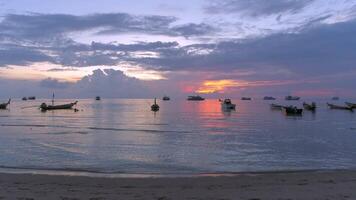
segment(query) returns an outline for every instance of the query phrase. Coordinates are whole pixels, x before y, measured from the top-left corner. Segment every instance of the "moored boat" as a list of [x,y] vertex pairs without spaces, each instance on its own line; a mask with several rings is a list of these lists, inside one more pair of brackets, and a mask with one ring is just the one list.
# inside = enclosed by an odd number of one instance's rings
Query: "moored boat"
[[27,101],[28,100],[27,97],[23,97],[22,99],[23,101]]
[[190,101],[201,101],[206,100],[202,97],[197,95],[195,96],[188,96],[187,100]]
[[356,103],[345,102],[345,103],[347,106],[353,108],[351,109],[356,109]]
[[7,103],[4,103],[0,104],[0,109],[5,110],[3,109],[7,109],[7,106],[11,103],[11,99],[9,99]]
[[344,110],[348,110],[353,111],[353,108],[348,106],[342,106],[328,103],[326,104],[328,105],[330,109],[335,109]]
[[285,100],[290,100],[288,101],[296,100],[294,101],[300,100],[300,97],[296,96],[289,96],[291,95],[287,96],[286,95]]
[[271,96],[266,96],[262,99],[265,100],[275,100],[277,99]]
[[315,111],[316,109],[316,104],[317,103],[313,102],[310,104],[309,104],[305,102],[303,102],[303,105],[304,109],[312,111]]
[[236,104],[233,104],[231,100],[232,99],[225,99],[223,100],[219,99],[219,100],[221,103],[221,108],[224,110],[235,110],[236,108]]
[[302,115],[303,111],[303,109],[300,109],[295,106],[285,106],[287,107],[283,107],[282,109],[285,113],[287,115]]
[[168,96],[163,96],[162,100],[165,101],[169,101],[170,99],[170,97]]
[[271,104],[271,109],[278,110],[282,110],[284,106],[277,104]]
[[155,112],[160,110],[158,109],[160,108],[156,101],[156,97],[154,100],[154,104],[152,105],[151,106],[151,110]]
[[72,109],[74,105],[75,105],[79,102],[77,101],[75,101],[75,102],[67,104],[57,105],[47,105],[46,103],[42,103],[40,106],[40,108],[42,111],[57,110]]
[[241,100],[247,100],[248,101],[253,99],[249,97],[248,97],[242,97]]
[[36,100],[36,97],[34,96],[30,96],[32,97],[28,97],[28,100]]
[[98,95],[95,99],[96,101],[100,101],[101,99],[100,95],[99,97]]

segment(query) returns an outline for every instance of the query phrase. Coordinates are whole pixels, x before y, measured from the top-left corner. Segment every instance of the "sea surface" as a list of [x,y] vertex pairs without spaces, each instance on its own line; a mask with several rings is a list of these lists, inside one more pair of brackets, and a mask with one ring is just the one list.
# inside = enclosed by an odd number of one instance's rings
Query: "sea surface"
[[[233,100],[237,105],[236,111],[226,112],[222,110],[219,102],[213,99],[200,102],[194,102],[183,100],[159,101],[160,111],[155,113],[150,110],[151,100],[122,99],[80,100],[77,106],[78,112],[71,110],[41,112],[36,107],[22,109],[23,107],[36,106],[43,102],[51,102],[43,99],[34,101],[14,101],[8,110],[0,110],[0,168],[5,169],[24,169],[95,172],[100,173],[173,174],[226,173],[286,170],[331,169],[356,169],[356,112],[340,110],[331,110],[326,107],[326,101],[317,101],[318,108],[315,114],[306,110],[302,116],[286,116],[281,111],[271,110],[270,102],[301,106],[302,101],[267,101],[259,100],[247,101]],[[62,102],[69,102],[73,100],[56,100],[58,104]],[[343,104],[343,101],[335,101],[336,104]]]

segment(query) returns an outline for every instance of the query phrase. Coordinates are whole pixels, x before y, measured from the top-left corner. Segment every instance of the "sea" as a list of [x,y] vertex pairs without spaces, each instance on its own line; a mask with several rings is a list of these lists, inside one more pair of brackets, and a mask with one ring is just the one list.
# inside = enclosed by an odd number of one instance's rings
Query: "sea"
[[[99,102],[92,99],[80,99],[77,106],[78,112],[71,110],[62,110],[42,112],[37,107],[43,102],[51,103],[47,98],[33,101],[14,100],[8,110],[0,110],[0,170],[38,170],[78,173],[82,172],[104,174],[135,174],[182,175],[277,171],[284,170],[307,170],[356,169],[356,113],[344,110],[331,110],[326,105],[326,100],[316,101],[318,107],[316,112],[304,111],[303,116],[287,116],[283,112],[271,109],[270,104],[277,103],[302,107],[302,101],[271,101],[255,100],[249,101],[231,100],[238,105],[235,111],[223,111],[218,100],[212,99],[197,102],[184,100],[158,101],[161,110],[152,113],[149,106],[153,103],[153,99],[103,99]],[[73,100],[56,100],[56,104],[73,102]],[[333,103],[342,105],[344,101],[334,101]]]

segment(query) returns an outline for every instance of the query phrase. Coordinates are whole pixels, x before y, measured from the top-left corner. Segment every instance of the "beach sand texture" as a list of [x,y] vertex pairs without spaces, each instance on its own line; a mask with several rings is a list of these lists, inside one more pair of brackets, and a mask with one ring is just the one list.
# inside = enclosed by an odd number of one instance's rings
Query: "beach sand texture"
[[46,200],[79,200],[83,199],[98,200],[116,200],[121,199],[134,200],[143,199],[166,200],[180,200],[184,199],[195,200],[231,200],[235,199],[252,200],[350,200],[356,199],[356,171],[307,171],[303,172],[284,172],[243,174],[230,176],[202,177],[162,178],[98,178],[79,176],[40,175],[22,174],[0,174],[0,199],[33,200],[41,199]]

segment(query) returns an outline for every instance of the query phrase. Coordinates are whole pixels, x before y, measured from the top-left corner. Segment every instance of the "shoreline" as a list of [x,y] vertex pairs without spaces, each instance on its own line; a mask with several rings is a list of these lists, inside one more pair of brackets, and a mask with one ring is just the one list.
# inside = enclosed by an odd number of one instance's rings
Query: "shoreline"
[[313,172],[313,173],[336,172],[356,172],[356,168],[322,169],[282,169],[259,171],[247,171],[225,172],[203,172],[171,173],[153,173],[149,172],[145,173],[115,172],[106,172],[90,170],[82,169],[43,169],[33,168],[11,167],[6,167],[0,166],[0,174],[20,174],[27,175],[25,174],[34,175],[63,176],[71,176],[101,178],[185,178],[208,177],[230,176],[249,175],[274,174],[283,174],[304,173],[308,173]]
[[180,199],[220,199],[229,200],[235,199],[258,200],[267,200],[271,199],[282,200],[294,200],[301,199],[305,200],[330,199],[338,199],[343,200],[352,199],[356,199],[356,170],[314,170],[312,171],[284,171],[268,173],[245,173],[226,176],[169,177],[133,177],[129,178],[117,177],[96,177],[61,175],[25,174],[5,173],[0,173],[0,199],[69,199],[73,200],[86,199],[96,200],[101,199],[153,199],[157,200]]

